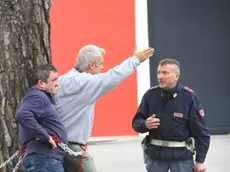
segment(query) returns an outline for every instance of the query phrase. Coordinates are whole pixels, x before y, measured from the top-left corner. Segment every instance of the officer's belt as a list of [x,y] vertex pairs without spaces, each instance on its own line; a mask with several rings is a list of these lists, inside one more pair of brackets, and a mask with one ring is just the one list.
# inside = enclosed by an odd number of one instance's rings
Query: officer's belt
[[176,141],[168,141],[155,139],[151,139],[150,142],[150,144],[158,146],[167,147],[186,147],[187,145],[185,141],[180,142]]

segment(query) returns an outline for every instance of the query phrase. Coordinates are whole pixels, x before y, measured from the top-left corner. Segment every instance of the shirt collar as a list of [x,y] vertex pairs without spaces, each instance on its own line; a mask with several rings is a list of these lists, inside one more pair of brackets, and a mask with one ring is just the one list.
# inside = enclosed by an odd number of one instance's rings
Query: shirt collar
[[178,81],[177,83],[173,88],[169,89],[163,89],[164,91],[169,92],[176,93],[180,91],[181,87],[180,83]]

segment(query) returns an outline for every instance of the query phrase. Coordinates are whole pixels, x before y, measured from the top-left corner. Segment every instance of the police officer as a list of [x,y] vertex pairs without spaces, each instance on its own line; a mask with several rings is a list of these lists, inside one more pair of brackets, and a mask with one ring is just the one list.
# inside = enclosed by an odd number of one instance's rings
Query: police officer
[[[147,172],[168,172],[169,170],[172,172],[203,172],[206,170],[204,163],[207,152],[209,148],[210,140],[210,134],[205,123],[204,110],[193,90],[180,84],[178,81],[180,74],[180,69],[179,62],[173,59],[162,59],[158,66],[157,74],[159,85],[149,89],[142,98],[142,101],[132,122],[132,126],[135,131],[141,133],[149,132],[149,134],[145,140],[146,147],[145,152],[147,156],[146,166]],[[195,166],[193,159],[194,151],[195,149]]]

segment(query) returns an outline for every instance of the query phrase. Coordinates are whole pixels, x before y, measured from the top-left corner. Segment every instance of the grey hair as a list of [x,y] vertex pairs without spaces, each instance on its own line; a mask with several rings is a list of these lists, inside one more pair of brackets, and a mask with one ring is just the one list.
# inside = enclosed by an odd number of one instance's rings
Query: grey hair
[[83,70],[87,69],[90,63],[98,63],[98,61],[99,57],[104,55],[105,54],[105,50],[104,49],[99,47],[95,45],[87,45],[80,49],[78,56],[77,57],[76,67],[80,70],[83,71]]
[[172,64],[175,66],[175,72],[180,75],[180,64],[177,60],[173,59],[164,59],[160,61],[159,64],[159,65],[163,66],[161,65]]

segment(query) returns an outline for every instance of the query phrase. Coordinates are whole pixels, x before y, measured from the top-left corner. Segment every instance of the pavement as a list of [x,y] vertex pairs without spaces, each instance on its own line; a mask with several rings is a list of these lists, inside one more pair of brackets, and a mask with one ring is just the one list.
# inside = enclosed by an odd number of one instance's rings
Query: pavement
[[[143,137],[141,136],[121,136],[117,137],[100,137],[90,138],[90,142],[88,151],[93,157],[95,161],[97,168],[98,172],[146,172],[143,162],[142,149],[141,151],[140,143]],[[230,135],[212,135],[211,138],[211,142],[208,154],[205,163],[207,168],[206,172],[230,172]]]

